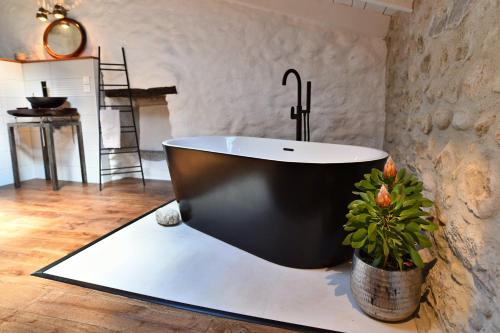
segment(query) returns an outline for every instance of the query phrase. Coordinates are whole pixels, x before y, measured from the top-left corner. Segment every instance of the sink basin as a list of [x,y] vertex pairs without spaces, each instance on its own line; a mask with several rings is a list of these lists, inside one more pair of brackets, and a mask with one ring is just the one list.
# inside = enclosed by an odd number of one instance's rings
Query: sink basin
[[29,102],[30,102],[33,109],[38,108],[55,108],[61,106],[67,99],[67,97],[26,97]]

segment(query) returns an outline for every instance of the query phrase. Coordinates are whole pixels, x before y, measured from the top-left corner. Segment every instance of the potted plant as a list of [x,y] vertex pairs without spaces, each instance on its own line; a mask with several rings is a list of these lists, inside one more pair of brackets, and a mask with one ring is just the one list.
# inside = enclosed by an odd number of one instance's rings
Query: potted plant
[[355,185],[359,191],[353,193],[360,197],[349,204],[348,222],[343,227],[349,233],[342,244],[351,246],[355,249],[351,277],[351,288],[355,299],[363,311],[374,318],[386,321],[400,321],[408,318],[418,310],[423,280],[422,269],[424,264],[418,250],[430,247],[431,243],[424,233],[436,230],[437,226],[426,217],[430,214],[424,209],[432,206],[433,202],[422,195],[423,183],[405,169],[397,170],[394,161],[389,157],[382,171],[374,169]]

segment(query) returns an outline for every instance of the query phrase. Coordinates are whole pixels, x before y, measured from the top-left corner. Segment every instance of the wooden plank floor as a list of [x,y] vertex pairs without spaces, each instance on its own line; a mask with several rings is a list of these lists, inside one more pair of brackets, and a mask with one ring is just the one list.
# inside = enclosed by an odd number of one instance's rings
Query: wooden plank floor
[[287,332],[281,329],[203,315],[144,302],[30,276],[35,271],[150,210],[173,198],[171,183],[162,181],[148,181],[145,190],[136,179],[125,179],[106,186],[100,193],[96,185],[83,186],[79,183],[61,182],[61,190],[55,193],[45,180],[32,180],[24,182],[19,190],[9,186],[0,187],[0,332],[132,332],[136,333],[147,332],[257,332],[268,333]]

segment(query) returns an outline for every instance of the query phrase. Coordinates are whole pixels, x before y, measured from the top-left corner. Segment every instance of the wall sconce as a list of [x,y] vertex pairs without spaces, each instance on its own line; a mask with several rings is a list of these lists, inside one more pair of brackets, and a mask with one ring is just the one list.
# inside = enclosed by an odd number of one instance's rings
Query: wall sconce
[[42,7],[40,7],[37,12],[36,14],[36,18],[43,22],[44,22],[48,20],[48,14],[50,14],[50,12]]
[[53,9],[52,12],[42,7],[39,8],[36,14],[36,18],[43,22],[47,21],[48,19],[48,15],[52,14],[53,15],[55,19],[61,19],[66,17],[67,13],[69,10],[64,7],[64,6],[60,4],[56,4]]
[[56,4],[52,13],[56,19],[61,19],[65,17],[66,17],[67,11],[62,5]]

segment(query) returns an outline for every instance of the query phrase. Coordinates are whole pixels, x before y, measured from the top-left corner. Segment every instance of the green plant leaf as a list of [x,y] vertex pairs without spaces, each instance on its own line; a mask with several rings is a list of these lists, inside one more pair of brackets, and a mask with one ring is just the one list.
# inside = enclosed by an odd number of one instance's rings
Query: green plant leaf
[[377,205],[375,209],[373,206],[367,206],[368,213],[373,217],[376,217],[377,216],[379,211],[379,207]]
[[403,231],[402,235],[404,239],[408,244],[408,245],[413,247],[416,241],[414,239],[412,235],[412,233],[404,232]]
[[427,223],[429,224],[421,224],[421,228],[427,231],[434,231],[438,229],[438,226],[435,224],[431,222]]
[[398,192],[393,189],[393,190],[390,194],[391,200],[393,204],[397,201],[398,197],[400,196]]
[[371,216],[368,214],[358,214],[360,215],[356,215],[352,218],[355,220],[361,222],[367,222],[367,221]]
[[377,258],[376,256],[372,262],[372,266],[377,267],[379,267],[380,263],[382,262],[383,258],[382,256],[377,256]]
[[409,200],[404,200],[403,203],[403,207],[405,208],[411,206],[412,206],[418,203],[418,199],[407,199]]
[[377,235],[375,231],[377,230],[377,223],[373,222],[374,223],[370,223],[370,225],[368,227],[368,239],[373,240],[375,240],[375,237],[372,237]]
[[407,230],[416,233],[414,232],[419,232],[421,230],[420,225],[414,222],[411,222],[407,224],[405,228]]
[[359,193],[360,197],[367,203],[371,203],[369,196],[368,198],[368,193],[369,193],[371,192],[361,193],[363,192]]
[[387,257],[389,254],[389,247],[386,240],[385,239],[384,237],[383,240],[383,252],[385,257]]
[[425,198],[423,199],[422,199],[421,203],[422,207],[432,207],[434,205],[433,201],[430,200],[426,198]]
[[410,194],[418,192],[422,192],[422,184],[421,182],[417,182],[414,186],[412,183],[412,185],[405,187],[405,194]]
[[432,244],[430,240],[424,235],[420,233],[417,233],[416,236],[417,237],[419,246],[423,248],[428,248],[432,246]]
[[370,243],[369,243],[367,247],[367,251],[370,255],[373,252],[376,246],[376,243],[374,242]]
[[345,245],[351,245],[351,244],[353,233],[349,233],[343,241],[342,244]]
[[357,207],[361,207],[367,204],[364,201],[360,200],[356,200],[352,201],[348,206],[348,209],[352,209]]
[[366,224],[367,223],[360,222],[354,219],[350,219],[347,224],[349,227],[353,227],[357,229],[361,228],[365,228]]
[[405,229],[405,225],[401,223],[399,223],[395,225],[395,229],[400,232],[404,230]]
[[361,228],[354,232],[354,233],[352,237],[352,240],[358,242],[365,238],[367,234],[367,230],[365,228]]
[[406,199],[406,197],[403,190],[401,194],[400,193],[396,199],[396,205],[394,207],[394,211],[399,211],[402,207]]
[[404,168],[400,169],[397,173],[397,178],[399,183],[404,183],[404,179],[406,175],[406,170],[407,169]]
[[399,269],[402,270],[403,268],[403,260],[401,256],[395,256],[395,258],[398,264]]
[[418,212],[419,210],[419,208],[409,208],[411,209],[404,210],[401,212],[400,217],[405,217],[410,216]]
[[422,211],[418,208],[413,208],[406,210],[402,211],[400,215],[399,216],[400,220],[408,219],[426,215],[427,213],[423,211]]
[[352,247],[356,249],[361,248],[363,247],[367,239],[366,237],[364,238],[360,241],[353,241],[351,244]]
[[408,186],[407,188],[406,186],[404,190],[405,194],[409,195],[410,194],[417,191],[417,187],[415,186]]
[[413,262],[417,267],[422,268],[424,267],[424,264],[422,260],[420,255],[419,254],[414,248],[410,248],[409,250],[411,258]]
[[358,188],[362,187],[361,188],[368,190],[375,190],[376,188],[372,183],[367,180],[363,180],[357,183],[356,182],[356,187]]
[[420,200],[423,198],[422,194],[420,193],[413,193],[409,195],[406,195],[406,199],[409,200],[415,199]]

